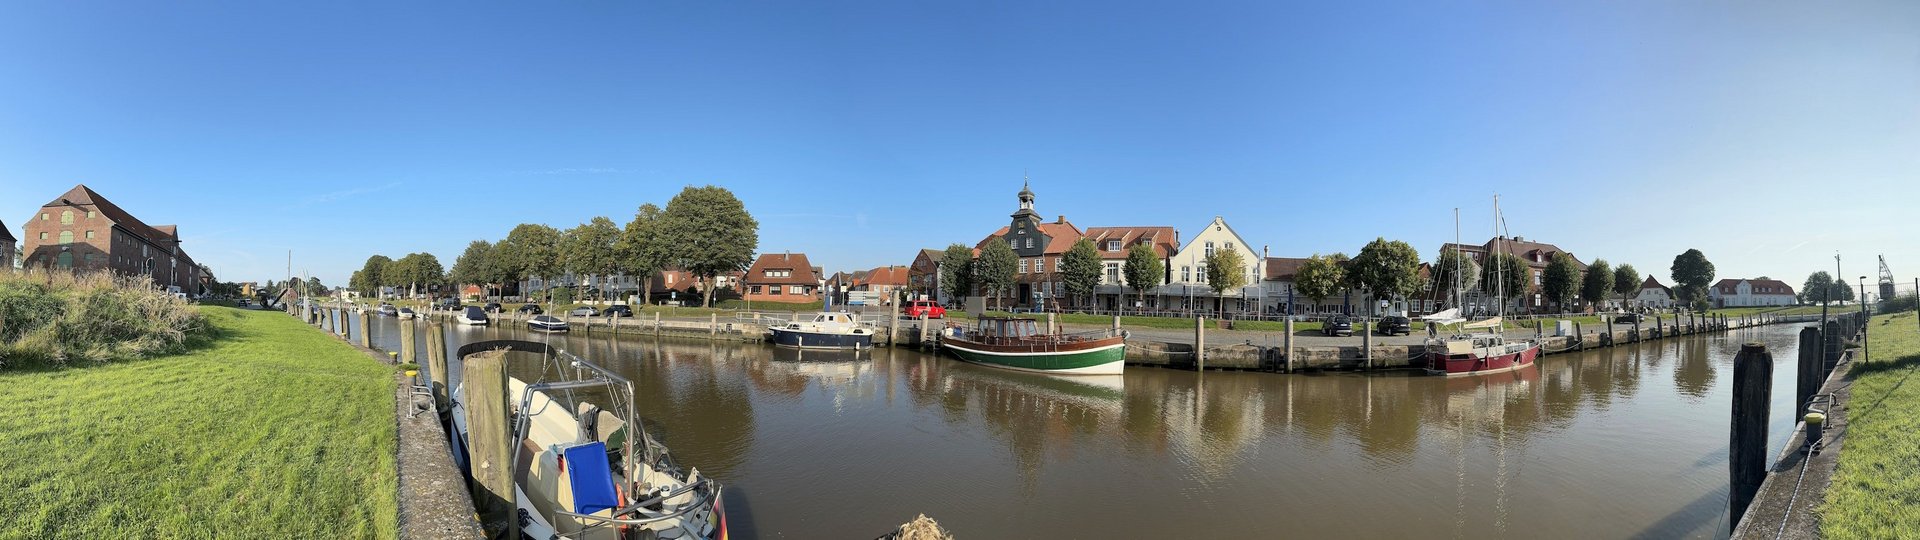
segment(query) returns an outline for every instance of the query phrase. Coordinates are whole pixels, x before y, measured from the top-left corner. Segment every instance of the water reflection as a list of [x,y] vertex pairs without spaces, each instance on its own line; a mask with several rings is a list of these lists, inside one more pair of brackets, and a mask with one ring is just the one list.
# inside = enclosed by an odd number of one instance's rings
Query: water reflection
[[[869,537],[923,511],[966,537],[1404,536],[1610,538],[1631,536],[1700,537],[1724,536],[1725,437],[1729,394],[1720,375],[1743,339],[1763,341],[1788,362],[1775,370],[1776,388],[1791,388],[1795,328],[1781,327],[1731,337],[1700,337],[1547,357],[1531,370],[1480,377],[1444,378],[1405,375],[1206,373],[1137,368],[1112,378],[1060,377],[997,370],[904,350],[802,351],[736,344],[576,335],[543,338],[606,364],[636,380],[640,408],[677,455],[743,494],[728,501],[739,537]],[[468,328],[448,332],[452,343],[525,335],[517,328]],[[1776,392],[1774,445],[1784,441],[1792,392]],[[375,341],[397,344],[398,327],[377,321]]]

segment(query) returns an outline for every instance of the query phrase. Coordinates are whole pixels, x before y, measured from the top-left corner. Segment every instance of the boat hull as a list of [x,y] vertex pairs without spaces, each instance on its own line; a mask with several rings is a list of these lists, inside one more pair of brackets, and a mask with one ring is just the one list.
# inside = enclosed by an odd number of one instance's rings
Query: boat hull
[[461,325],[478,326],[484,326],[489,325],[490,320],[484,319],[468,319],[462,316],[462,317],[455,317],[455,322]]
[[1533,367],[1541,348],[1536,344],[1519,351],[1502,355],[1483,356],[1476,354],[1460,354],[1450,355],[1443,352],[1428,352],[1427,357],[1428,366],[1426,372],[1432,375],[1443,375],[1448,377],[1481,375],[1519,370]]
[[1006,351],[959,340],[948,339],[941,346],[963,361],[996,367],[1025,371],[1061,374],[1108,375],[1122,374],[1124,369],[1125,345],[1122,340],[1115,339],[1113,343],[1073,351]]
[[863,349],[872,347],[872,334],[848,334],[801,331],[775,327],[771,329],[773,343],[778,346],[808,349]]

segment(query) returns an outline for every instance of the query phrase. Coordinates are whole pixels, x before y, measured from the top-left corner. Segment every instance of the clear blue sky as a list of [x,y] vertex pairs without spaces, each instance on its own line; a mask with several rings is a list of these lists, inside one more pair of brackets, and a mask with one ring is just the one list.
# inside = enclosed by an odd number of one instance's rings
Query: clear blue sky
[[1775,276],[1794,284],[1844,251],[1850,276],[1873,273],[1872,255],[1884,252],[1905,281],[1920,271],[1914,205],[1920,198],[1920,2],[1507,2],[1437,3],[612,2],[496,5],[428,2],[221,4],[34,1],[0,4],[0,220],[13,227],[74,183],[85,182],[151,223],[179,223],[188,249],[226,281],[283,276],[287,249],[301,268],[337,285],[369,255],[430,251],[449,265],[470,239],[498,239],[519,221],[567,227],[603,214],[624,223],[641,202],[665,203],[682,185],[714,183],[733,189],[760,220],[762,251],[805,251],[833,271],[908,262],[917,248],[976,241],[1007,221],[1024,170],[1031,175],[1041,214],[1066,215],[1078,225],[1171,225],[1190,235],[1217,214],[1278,257],[1354,250],[1378,235],[1410,241],[1429,259],[1452,234],[1450,208],[1462,207],[1468,241],[1485,241],[1491,195],[1501,193],[1513,232],[1660,275],[1685,248],[1702,248],[1726,277]]

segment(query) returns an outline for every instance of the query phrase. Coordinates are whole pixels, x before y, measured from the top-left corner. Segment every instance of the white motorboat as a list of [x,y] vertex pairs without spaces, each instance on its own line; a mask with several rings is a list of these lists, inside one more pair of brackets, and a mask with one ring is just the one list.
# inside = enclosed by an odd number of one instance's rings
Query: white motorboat
[[844,349],[870,349],[875,331],[871,326],[857,322],[849,313],[829,312],[819,312],[811,320],[793,322],[769,328],[770,340],[779,346],[803,348]]
[[[520,449],[509,464],[516,480],[515,493],[521,532],[525,538],[641,538],[726,539],[727,530],[721,485],[694,469],[683,469],[647,431],[634,410],[632,382],[586,360],[539,343],[520,341],[490,341],[461,346],[459,357],[502,348],[543,354],[542,378],[531,382],[509,377],[508,400],[513,422],[512,447]],[[456,458],[463,469],[467,467],[468,427],[465,386],[454,389],[452,415]],[[609,408],[574,399],[589,395],[607,396]]]
[[460,325],[484,326],[490,324],[490,318],[484,310],[478,307],[470,306],[463,309],[459,314],[455,316],[455,321]]
[[569,332],[569,324],[565,321],[559,318],[549,315],[537,315],[528,320],[528,328],[534,331],[553,333]]

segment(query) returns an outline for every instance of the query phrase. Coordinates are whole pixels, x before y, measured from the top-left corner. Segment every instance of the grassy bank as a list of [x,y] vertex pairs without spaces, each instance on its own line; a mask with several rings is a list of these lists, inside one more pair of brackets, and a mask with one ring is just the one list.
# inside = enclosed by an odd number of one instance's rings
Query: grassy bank
[[218,336],[194,349],[149,359],[77,369],[0,371],[0,393],[8,397],[8,412],[0,421],[0,506],[9,513],[0,523],[0,538],[246,537],[251,538],[390,538],[396,535],[396,477],[392,369],[282,313],[199,307]]
[[1820,508],[1822,534],[1829,538],[1920,538],[1920,475],[1913,472],[1920,469],[1920,379],[1920,353],[1920,331],[1913,313],[1874,317],[1869,325],[1868,361],[1855,366],[1846,440],[1825,504]]

